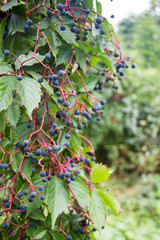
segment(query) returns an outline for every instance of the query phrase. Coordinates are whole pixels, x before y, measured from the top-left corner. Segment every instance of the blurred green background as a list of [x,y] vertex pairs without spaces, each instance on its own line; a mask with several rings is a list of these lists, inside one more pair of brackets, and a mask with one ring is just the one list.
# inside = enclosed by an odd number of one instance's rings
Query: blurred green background
[[117,91],[112,89],[110,84],[105,91],[100,92],[101,99],[106,99],[105,111],[101,121],[97,123],[96,119],[91,122],[87,131],[96,150],[97,158],[114,170],[113,176],[106,183],[106,187],[110,187],[121,204],[123,210],[119,220],[109,214],[106,225],[101,235],[95,232],[95,238],[99,240],[160,240],[160,142],[160,0],[151,1],[150,9],[140,15],[132,16],[120,22],[117,34],[120,39],[122,48],[125,56],[130,56],[134,61],[137,66],[135,70],[130,68],[125,70],[125,78],[119,82],[119,90]]

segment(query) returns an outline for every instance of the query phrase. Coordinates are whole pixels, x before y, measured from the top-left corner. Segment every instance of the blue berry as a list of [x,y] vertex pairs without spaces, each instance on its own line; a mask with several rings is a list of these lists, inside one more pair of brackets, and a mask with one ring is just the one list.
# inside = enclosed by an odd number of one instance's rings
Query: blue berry
[[101,103],[101,105],[105,105],[106,101],[104,100],[102,100]]
[[45,199],[45,196],[44,195],[40,195],[40,199],[43,200]]
[[45,171],[41,171],[40,174],[41,178],[42,177],[46,176],[46,172]]
[[25,209],[26,208],[24,204],[20,204],[20,207],[21,209]]
[[77,127],[80,131],[82,129],[82,125],[80,124],[79,123]]
[[21,81],[23,79],[22,75],[18,75],[17,78],[17,80]]
[[79,34],[82,32],[80,31],[82,30],[78,29],[75,31]]
[[101,117],[97,117],[97,121],[100,121],[101,119]]
[[100,24],[96,24],[95,27],[97,29],[99,29],[101,27]]
[[4,224],[2,224],[2,229],[6,229],[8,226],[6,223]]
[[61,31],[65,31],[66,28],[65,25],[61,25],[60,29]]
[[85,9],[85,13],[88,14],[90,13],[90,9]]
[[31,227],[35,225],[34,224],[33,222],[29,222],[29,226]]
[[86,125],[88,123],[86,122],[88,121],[84,120],[83,119],[82,124]]
[[102,23],[102,19],[101,18],[97,18],[96,21],[99,25],[100,24]]
[[40,156],[41,152],[40,148],[39,150],[38,148],[35,153],[37,156]]
[[32,25],[33,23],[34,22],[30,19],[28,19],[27,22],[28,25]]
[[57,6],[58,11],[59,10],[63,10],[64,7],[62,3],[58,3]]
[[35,173],[36,172],[36,168],[32,168],[32,173]]
[[50,153],[52,151],[52,147],[50,146],[49,145],[47,149]]
[[42,180],[43,182],[47,182],[49,180],[47,178],[43,178]]
[[4,215],[2,214],[4,213],[0,211],[0,216]]
[[30,30],[30,26],[28,24],[24,26],[25,31],[26,30]]
[[57,127],[57,123],[52,123],[52,127],[55,128]]
[[24,151],[27,152],[29,151],[29,148],[28,147],[24,147]]
[[80,174],[80,170],[78,169],[76,169],[76,173],[79,174]]
[[12,94],[14,99],[16,96],[16,92],[13,92]]
[[134,64],[131,65],[132,68],[136,68],[136,65]]
[[42,153],[42,156],[47,156],[48,154],[48,153],[45,149]]
[[53,129],[49,129],[49,133],[53,134],[54,132],[54,130]]
[[80,115],[80,111],[78,110],[77,109],[74,113],[76,114],[74,115]]
[[41,192],[43,190],[43,186],[41,185],[40,184],[38,188]]
[[114,18],[116,16],[112,15],[111,14],[111,18]]
[[67,237],[67,240],[72,240],[72,238],[69,234]]
[[107,32],[103,29],[101,29],[101,33],[102,35],[106,33]]
[[51,55],[52,54],[49,53],[45,54],[45,58],[48,59],[52,58],[51,57]]
[[75,181],[76,177],[74,175],[70,177],[71,181]]
[[54,81],[55,80],[59,78],[58,77],[55,73],[53,76]]
[[68,101],[64,101],[63,104],[64,107],[68,107],[69,106],[69,102]]
[[16,147],[18,148],[22,146],[23,145],[19,142],[17,142]]
[[47,10],[47,14],[49,17],[52,13],[50,9]]
[[4,53],[5,55],[9,55],[10,53],[10,51],[9,50],[5,50]]
[[69,147],[70,143],[68,142],[66,142],[65,145],[67,147]]
[[64,16],[66,15],[66,11],[64,9],[60,11],[60,13],[63,17]]
[[65,133],[65,138],[68,139],[72,138],[71,137],[71,135],[67,133],[66,135]]
[[66,178],[65,182],[69,184],[71,181],[71,179],[70,178]]
[[33,202],[34,200],[34,198],[30,197],[28,199],[29,202]]
[[64,175],[66,178],[70,178],[71,177],[71,173],[68,171],[67,172],[66,171]]
[[57,99],[59,103],[63,103],[64,100],[63,97],[60,97]]
[[36,196],[36,192],[31,192],[30,196],[31,198],[35,198]]
[[32,153],[33,152],[29,153],[29,157],[33,157],[35,155]]
[[42,83],[43,82],[43,78],[39,77],[38,80],[39,83]]
[[59,75],[63,76],[65,74],[63,70],[60,70],[59,73]]
[[31,128],[32,126],[29,122],[27,125],[27,128]]
[[28,140],[24,140],[23,144],[24,142],[24,145],[28,145],[29,143],[29,141]]
[[80,156],[80,161],[83,162],[85,161],[85,158],[82,156]]
[[25,195],[28,195],[29,194],[29,190],[27,189],[23,191],[24,196]]
[[61,178],[63,178],[64,177],[64,173],[60,172],[62,173],[59,173],[58,177]]
[[96,157],[94,156],[92,156],[91,159],[92,161],[96,161]]
[[76,22],[72,21],[71,26],[74,27],[76,26]]
[[22,195],[22,192],[18,192],[17,195],[18,198],[22,197],[23,193]]

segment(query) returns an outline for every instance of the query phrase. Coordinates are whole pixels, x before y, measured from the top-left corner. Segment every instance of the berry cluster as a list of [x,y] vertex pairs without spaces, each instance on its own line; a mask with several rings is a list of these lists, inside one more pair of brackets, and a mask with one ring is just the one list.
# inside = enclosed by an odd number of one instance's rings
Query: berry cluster
[[[0,161],[0,178],[3,182],[0,187],[0,192],[4,191],[4,197],[0,199],[0,205],[2,209],[0,212],[0,216],[5,215],[4,223],[2,229],[6,229],[9,223],[15,225],[10,219],[10,215],[15,212],[25,216],[27,207],[23,197],[27,196],[28,202],[32,204],[36,199],[45,200],[45,196],[44,192],[45,184],[55,176],[63,180],[68,184],[73,181],[81,174],[81,170],[87,171],[89,180],[92,165],[96,160],[95,152],[91,143],[87,138],[80,134],[80,131],[95,115],[99,121],[103,112],[101,108],[106,102],[92,95],[85,85],[80,69],[76,67],[75,71],[79,79],[77,86],[71,79],[75,61],[74,49],[72,52],[69,62],[60,69],[52,68],[53,59],[52,48],[44,32],[40,30],[40,23],[36,24],[33,19],[37,16],[34,12],[41,7],[47,8],[46,18],[50,18],[54,15],[58,18],[61,23],[60,29],[62,32],[66,30],[66,26],[64,25],[63,16],[68,15],[73,17],[69,31],[76,34],[77,44],[89,40],[93,26],[106,41],[107,36],[105,36],[106,30],[102,28],[105,19],[98,13],[93,10],[84,8],[84,4],[80,5],[76,0],[67,1],[63,4],[59,3],[54,8],[46,5],[44,0],[43,3],[26,12],[27,19],[27,23],[24,27],[25,31],[30,32],[32,28],[37,29],[37,37],[33,55],[26,60],[22,61],[13,53],[8,50],[3,51],[7,58],[11,58],[12,63],[14,66],[14,57],[19,64],[18,68],[14,73],[8,73],[16,77],[16,82],[23,81],[24,77],[28,77],[36,79],[40,86],[42,91],[41,101],[36,109],[32,113],[33,119],[32,123],[27,117],[26,131],[15,145],[16,149],[14,152],[9,152],[0,146],[2,154]],[[115,82],[115,77],[123,77],[124,73],[123,69],[128,67],[125,61],[133,61],[129,57],[125,58],[119,45],[119,41],[113,30],[108,30],[108,33],[111,37],[110,42],[114,45],[114,50],[105,49],[105,53],[111,58],[115,60],[115,64],[116,74],[109,66],[105,65],[103,69],[97,68],[88,63],[88,67],[86,75],[90,68],[96,68],[98,79],[96,84],[93,90],[102,90],[102,88],[109,80],[113,81],[113,86],[116,90],[118,87]],[[78,230],[81,234],[85,236],[85,240],[90,239],[89,233],[97,229],[94,228],[88,232],[87,227],[92,223],[88,211],[82,210],[72,201],[70,207],[71,215],[73,211],[82,215],[83,219],[80,223]],[[23,166],[26,161],[29,161],[32,166],[32,178],[37,174],[41,179],[41,184],[33,183],[29,177],[24,173]],[[43,71],[37,70],[36,76],[31,72],[27,72],[23,64],[31,60],[35,60],[42,66]],[[49,49],[46,53],[43,62],[37,56],[39,45],[41,38],[46,39],[46,44]],[[18,226],[22,228],[19,239],[25,238],[28,226],[32,227],[34,223],[28,218],[24,217],[24,221]],[[84,151],[76,147],[71,147],[74,136],[78,136],[82,141],[83,145],[87,145]],[[12,167],[15,158],[21,157],[20,164],[16,173],[12,176],[8,178],[8,174],[12,171]],[[16,186],[16,180],[21,177],[26,183],[26,188],[22,189]],[[60,229],[68,240],[73,238],[64,232],[62,225],[62,216],[61,214]],[[80,93],[80,86],[84,88],[83,101],[79,98]],[[18,91],[12,93],[15,100],[19,92]],[[88,16],[92,14],[94,20],[92,22]],[[77,10],[81,11],[78,17],[75,12]],[[85,182],[90,189],[94,187],[86,182]],[[132,62],[132,69],[136,65]],[[52,93],[47,89],[53,89]],[[105,82],[100,78],[105,78]]]

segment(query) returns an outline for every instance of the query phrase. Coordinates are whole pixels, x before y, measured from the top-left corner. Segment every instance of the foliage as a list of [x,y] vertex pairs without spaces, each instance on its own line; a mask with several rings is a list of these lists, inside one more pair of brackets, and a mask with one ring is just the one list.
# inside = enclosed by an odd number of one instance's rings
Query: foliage
[[88,239],[93,236],[93,231],[100,230],[106,219],[108,206],[118,217],[120,210],[119,205],[112,194],[107,192],[105,188],[101,183],[110,177],[111,171],[104,165],[95,164],[95,152],[90,140],[81,134],[81,130],[94,115],[99,119],[102,112],[100,104],[104,105],[105,101],[93,95],[93,90],[100,90],[110,81],[114,89],[118,89],[117,80],[124,75],[123,69],[127,66],[127,62],[131,62],[131,66],[135,69],[135,65],[130,58],[124,57],[117,37],[110,23],[101,16],[101,4],[97,1],[98,13],[93,10],[93,0],[85,2],[77,0],[63,1],[57,5],[57,1],[30,1],[9,1],[1,7],[2,18],[0,28],[2,47],[0,54],[1,61],[0,66],[0,131],[1,137],[0,150],[0,223],[2,227],[1,234],[2,239],[44,239],[68,239]]

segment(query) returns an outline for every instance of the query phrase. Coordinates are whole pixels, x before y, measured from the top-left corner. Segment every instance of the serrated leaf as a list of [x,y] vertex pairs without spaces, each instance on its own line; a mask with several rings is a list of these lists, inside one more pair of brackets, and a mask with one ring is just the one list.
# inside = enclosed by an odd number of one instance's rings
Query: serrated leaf
[[[8,16],[7,16],[3,18],[0,24],[0,43],[2,43],[5,31],[5,27],[7,23]],[[2,46],[0,50],[0,56],[2,52]]]
[[87,208],[89,204],[89,193],[87,185],[81,180],[80,179],[76,179],[73,183],[72,181],[69,186],[73,194],[77,200],[77,201],[80,206],[81,207],[85,209],[87,209]]
[[21,170],[28,179],[31,180],[32,166],[29,158],[25,158],[22,165],[22,169]]
[[34,234],[33,240],[34,239],[42,239],[42,237],[44,237],[46,235],[47,231],[44,227],[38,227],[38,228]]
[[45,219],[40,210],[38,209],[34,210],[36,211],[30,212],[32,213],[28,216],[31,218],[35,220],[44,221],[45,221]]
[[[84,79],[83,80],[84,83],[86,88],[88,91],[93,90],[94,87],[97,82],[97,77],[95,74],[94,76],[92,75],[90,76],[88,76]],[[79,92],[86,92],[85,88],[83,87],[82,83],[80,83],[79,88]]]
[[93,9],[93,0],[89,0],[85,1],[84,5],[85,3],[85,8]]
[[[33,52],[29,52],[28,54],[23,54],[18,57],[21,62],[25,61],[27,62],[25,62],[23,63],[23,66],[32,66],[34,64],[38,64],[39,62],[34,58],[33,58],[28,61],[26,61],[26,60],[32,57],[33,57]],[[45,57],[46,56],[44,56],[37,54],[35,56],[38,60],[43,61]],[[19,61],[17,60],[16,59],[15,64],[16,69],[18,69],[20,65]]]
[[106,212],[104,203],[103,203],[102,199],[101,199],[96,191],[91,190],[90,208],[90,214],[91,218],[94,223],[95,227],[99,227],[97,228],[101,229],[103,225],[104,225]]
[[12,67],[8,64],[4,62],[0,62],[0,74],[5,74],[9,72],[13,72],[13,71]]
[[19,105],[12,103],[12,105],[7,108],[7,113],[6,111],[8,121],[9,121],[15,128],[19,120],[20,116],[20,110]]
[[103,198],[104,203],[107,207],[109,206],[117,217],[119,217],[119,212],[120,212],[119,208],[119,204],[115,197],[109,192],[108,191],[100,190],[99,192],[99,196],[100,196],[102,200]]
[[60,25],[59,25],[55,27],[55,29],[59,35],[63,38],[64,41],[70,44],[74,44],[77,45],[76,41],[75,40],[75,34],[71,32],[69,27],[67,26],[66,25],[66,30],[65,31],[61,31],[60,29]]
[[114,71],[112,65],[110,61],[110,58],[109,60],[107,55],[101,55],[99,54],[98,56],[107,66],[110,70]]
[[67,45],[67,48],[66,46],[62,48],[61,47],[57,57],[56,56],[57,61],[56,59],[56,64],[58,65],[62,64],[66,62],[70,59],[72,53],[72,49],[71,45]]
[[12,92],[15,88],[16,87],[15,84],[15,77],[13,76],[3,76],[1,77],[0,78],[0,111],[7,108],[11,103],[13,98],[12,93]]
[[67,238],[63,237],[65,236],[60,233],[61,232],[55,231],[51,232],[50,230],[50,233],[52,237],[53,240],[64,240]]
[[3,11],[7,11],[13,7],[14,6],[16,6],[20,4],[20,2],[19,4],[17,0],[12,0],[2,6],[1,9]]
[[48,207],[51,214],[52,222],[52,229],[54,228],[55,222],[58,216],[64,211],[65,211],[69,204],[69,198],[70,196],[68,187],[66,183],[62,180],[56,177],[53,177],[50,181],[48,187],[48,192],[47,197],[48,195],[47,201]]
[[5,129],[5,111],[4,110],[0,112],[0,132],[3,132]]
[[32,118],[31,115],[33,110],[37,107],[40,100],[41,93],[39,84],[37,83],[35,79],[28,77],[24,76],[22,80],[23,81],[18,82],[17,87],[18,92],[21,98],[23,103],[27,110],[29,117]]
[[101,164],[97,164],[99,165],[95,165],[93,169],[92,167],[91,174],[91,182],[94,183],[99,183],[106,180],[110,177],[109,171],[111,170],[107,168]]
[[102,14],[102,3],[101,3],[97,0],[96,0],[96,4],[97,12],[101,14]]
[[[22,152],[17,152],[19,153],[13,154],[12,158],[13,162],[12,163],[12,167],[15,172],[18,172],[19,171],[19,167],[22,159],[23,157],[23,156]],[[18,149],[16,147],[13,147],[12,152],[14,152]]]

